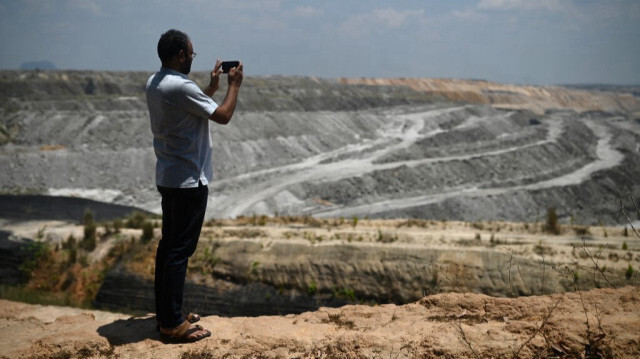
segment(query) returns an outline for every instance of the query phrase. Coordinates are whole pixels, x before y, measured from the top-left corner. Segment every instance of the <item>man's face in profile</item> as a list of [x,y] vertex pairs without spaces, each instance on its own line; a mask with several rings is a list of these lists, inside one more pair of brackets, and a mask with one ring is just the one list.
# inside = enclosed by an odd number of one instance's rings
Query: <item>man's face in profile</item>
[[187,53],[185,55],[185,61],[181,63],[181,67],[180,72],[186,75],[190,73],[192,61],[193,61],[193,54],[194,56],[193,47],[191,41],[188,41],[187,49]]

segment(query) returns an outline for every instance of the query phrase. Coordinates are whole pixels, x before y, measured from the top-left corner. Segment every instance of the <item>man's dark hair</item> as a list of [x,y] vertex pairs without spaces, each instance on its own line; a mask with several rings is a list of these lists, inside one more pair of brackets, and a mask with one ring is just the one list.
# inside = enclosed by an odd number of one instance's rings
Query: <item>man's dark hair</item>
[[168,62],[173,56],[178,54],[180,50],[184,50],[186,56],[188,49],[188,43],[189,39],[188,35],[181,31],[172,29],[164,33],[161,37],[158,43],[157,47],[158,55],[163,64]]

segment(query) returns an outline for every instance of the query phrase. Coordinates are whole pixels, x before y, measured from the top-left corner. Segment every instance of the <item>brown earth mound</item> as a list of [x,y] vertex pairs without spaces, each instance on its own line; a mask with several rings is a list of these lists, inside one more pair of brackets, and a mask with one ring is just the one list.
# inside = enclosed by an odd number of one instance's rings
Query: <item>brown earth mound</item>
[[297,315],[228,318],[214,316],[202,318],[201,324],[213,332],[212,337],[193,344],[163,344],[156,330],[154,316],[133,317],[106,312],[25,304],[0,300],[0,356],[4,358],[86,358],[91,357],[164,358],[393,358],[440,357],[444,358],[533,357],[611,357],[628,358],[640,356],[640,291],[638,287],[628,286],[620,289],[603,289],[546,296],[524,297],[515,299],[497,298],[476,294],[447,293],[424,297],[418,302],[401,306],[391,305],[373,306],[355,305],[338,308],[325,308]]
[[640,109],[638,100],[632,93],[618,93],[606,91],[586,91],[578,89],[556,86],[532,86],[503,84],[480,80],[446,79],[404,78],[344,78],[340,81],[345,84],[356,84],[386,86],[407,86],[419,92],[443,96],[451,101],[491,105],[496,108],[507,109],[525,109],[535,113],[542,114],[551,109],[571,109],[578,112],[596,111],[615,112],[636,112]]

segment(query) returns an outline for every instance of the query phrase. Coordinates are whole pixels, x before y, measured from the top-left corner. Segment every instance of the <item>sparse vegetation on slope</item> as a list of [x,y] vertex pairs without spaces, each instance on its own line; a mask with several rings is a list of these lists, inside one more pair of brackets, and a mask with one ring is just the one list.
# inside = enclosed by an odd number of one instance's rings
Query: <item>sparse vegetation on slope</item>
[[[38,240],[28,243],[26,250],[28,255],[20,267],[23,277],[21,284],[10,286],[1,286],[0,297],[32,303],[93,307],[96,294],[100,288],[106,275],[114,266],[141,251],[152,237],[147,240],[144,236],[153,236],[142,231],[129,227],[114,229],[121,220],[105,223],[95,223],[92,212],[88,211],[84,214],[83,223],[84,238],[79,242],[71,232],[60,242],[47,241],[45,237],[46,227],[41,230]],[[151,223],[148,217],[137,212],[125,222],[133,225],[142,218],[144,229],[147,223]]]
[[[276,310],[297,312],[301,307],[310,309],[323,305],[338,305],[350,302],[375,303],[406,303],[418,299],[426,293],[455,292],[477,292],[503,296],[546,294],[571,290],[577,285],[582,289],[602,286],[615,287],[638,282],[636,261],[640,259],[639,248],[620,233],[616,235],[610,227],[593,229],[587,242],[575,235],[570,225],[556,224],[558,231],[550,235],[547,223],[476,222],[472,223],[417,220],[359,220],[355,227],[353,221],[281,216],[277,217],[241,217],[235,220],[213,220],[206,223],[197,252],[189,262],[189,279],[194,291],[185,298],[186,304],[206,313],[209,309],[223,314],[225,310],[255,312]],[[24,265],[31,278],[24,288],[38,289],[56,296],[65,293],[65,304],[90,305],[101,290],[97,303],[115,309],[118,305],[107,293],[123,290],[122,285],[134,288],[152,285],[154,253],[159,234],[158,222],[137,213],[126,219],[96,225],[96,249],[90,250],[71,234],[60,244],[43,244],[40,255]],[[222,306],[210,296],[250,289],[253,297],[244,298],[247,304],[236,303],[234,309]],[[152,310],[145,300],[136,304],[126,301],[121,310]],[[152,291],[135,294],[152,298]],[[102,285],[105,276],[111,278],[106,285]],[[46,237],[46,227],[40,235]],[[130,278],[122,282],[112,280]]]

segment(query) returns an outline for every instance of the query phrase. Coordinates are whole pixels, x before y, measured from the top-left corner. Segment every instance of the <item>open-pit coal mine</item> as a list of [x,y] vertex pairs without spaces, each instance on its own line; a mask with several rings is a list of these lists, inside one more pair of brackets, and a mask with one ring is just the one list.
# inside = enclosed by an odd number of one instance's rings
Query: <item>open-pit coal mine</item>
[[[210,185],[207,220],[295,216],[317,221],[364,222],[384,219],[477,222],[481,221],[542,222],[552,207],[561,224],[615,226],[627,223],[620,206],[635,214],[635,206],[628,196],[640,197],[640,103],[637,88],[615,87],[542,87],[507,85],[475,80],[420,79],[334,79],[272,76],[244,78],[234,119],[227,126],[212,125],[214,179]],[[132,72],[33,71],[0,71],[0,220],[4,228],[17,221],[48,219],[79,223],[84,209],[90,208],[100,222],[137,210],[160,214],[160,199],[154,183],[155,159],[143,86],[151,73]],[[505,263],[517,263],[531,278],[546,277],[533,253],[545,253],[535,235],[519,234],[514,240],[531,246],[527,251],[490,253],[498,241],[486,243],[489,234],[466,232],[460,237],[404,233],[371,221],[366,232],[316,232],[303,226],[252,237],[234,226],[204,231],[199,260],[206,262],[207,277],[190,277],[191,300],[204,313],[252,315],[299,312],[325,305],[344,305],[352,295],[377,302],[404,303],[420,299],[437,279],[433,267],[455,262],[472,280],[465,290],[503,296],[515,286],[505,276]],[[152,310],[152,280],[147,267],[138,268],[122,262],[110,269],[95,299],[100,308]],[[332,293],[342,289],[341,296],[324,296],[320,302],[299,293]],[[448,240],[472,242],[471,247],[439,248]],[[203,86],[208,74],[198,73],[191,77]],[[100,242],[97,252],[106,253],[112,245]],[[226,90],[224,85],[214,99],[220,103]],[[628,262],[618,261],[615,270],[624,271]],[[44,227],[37,236],[48,238]]]
[[[621,223],[617,194],[639,193],[639,103],[632,91],[587,91],[574,88],[501,85],[482,81],[398,79],[325,79],[275,76],[246,78],[235,117],[228,126],[212,125],[215,179],[211,185],[208,218],[231,218],[254,215],[306,215],[319,217],[404,218],[533,221],[554,207],[562,221],[571,217],[583,223]],[[0,73],[0,163],[0,190],[5,194],[31,194],[80,197],[160,213],[153,177],[155,162],[143,87],[149,72],[5,71]],[[195,74],[195,81],[206,84],[206,74]]]

